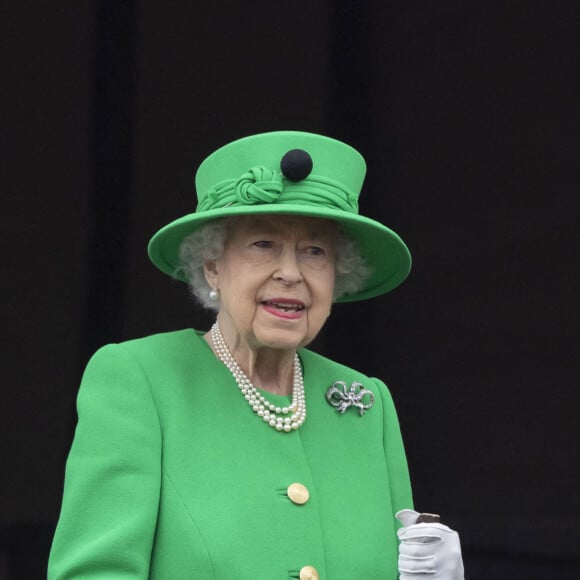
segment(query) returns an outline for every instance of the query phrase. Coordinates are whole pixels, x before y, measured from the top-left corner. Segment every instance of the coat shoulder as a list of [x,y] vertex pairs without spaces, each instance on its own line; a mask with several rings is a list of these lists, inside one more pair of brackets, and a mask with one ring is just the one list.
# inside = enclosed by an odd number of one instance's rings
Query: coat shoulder
[[338,377],[334,380],[344,380],[361,382],[362,383],[374,380],[361,371],[352,368],[328,358],[322,355],[306,349],[302,349],[299,353],[305,367],[313,367],[319,372]]
[[178,330],[154,334],[117,343],[103,347],[105,349],[112,347],[124,351],[137,360],[149,360],[154,359],[159,362],[165,359],[169,362],[176,363],[175,359],[185,356],[191,356],[192,352],[197,353],[209,347],[203,337],[204,332],[189,328]]
[[175,331],[166,332],[106,345],[99,349],[93,356],[89,364],[107,364],[110,360],[135,361],[147,374],[155,369],[164,369],[172,374],[189,367],[192,363],[207,359],[207,355],[211,350],[203,337],[204,333],[189,328]]

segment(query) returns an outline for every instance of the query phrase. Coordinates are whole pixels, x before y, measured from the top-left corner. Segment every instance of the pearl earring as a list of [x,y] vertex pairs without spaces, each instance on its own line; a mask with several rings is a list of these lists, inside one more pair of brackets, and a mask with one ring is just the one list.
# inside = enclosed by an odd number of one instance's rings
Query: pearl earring
[[219,299],[220,295],[218,290],[212,289],[211,291],[210,289],[209,296],[210,300],[215,301],[216,301]]

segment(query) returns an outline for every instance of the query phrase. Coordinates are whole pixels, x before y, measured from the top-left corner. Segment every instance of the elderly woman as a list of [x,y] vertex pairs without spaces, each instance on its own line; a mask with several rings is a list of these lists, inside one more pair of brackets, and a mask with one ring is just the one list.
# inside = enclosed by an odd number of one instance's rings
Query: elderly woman
[[388,579],[411,578],[426,573],[451,580],[463,577],[457,534],[442,524],[423,522],[413,510],[409,478],[398,422],[389,392],[382,382],[305,349],[323,327],[334,302],[361,300],[388,292],[402,282],[410,270],[410,253],[396,234],[378,222],[358,215],[357,200],[365,174],[364,158],[348,145],[322,136],[298,132],[274,132],[238,140],[214,152],[201,165],[195,178],[199,202],[196,212],[170,223],[154,236],[148,249],[152,262],[168,275],[188,281],[199,302],[217,312],[216,322],[208,333],[187,329],[107,346],[98,351],[87,365],[78,398],[78,425],[67,465],[63,506],[49,562],[49,578],[152,578],[165,580]]

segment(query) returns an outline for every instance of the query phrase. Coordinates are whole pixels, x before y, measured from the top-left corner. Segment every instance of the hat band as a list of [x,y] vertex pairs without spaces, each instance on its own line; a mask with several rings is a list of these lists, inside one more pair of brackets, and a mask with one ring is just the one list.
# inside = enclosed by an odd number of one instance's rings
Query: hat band
[[305,179],[295,183],[284,178],[282,173],[271,170],[265,167],[258,166],[250,169],[237,179],[230,179],[219,182],[199,201],[196,212],[201,212],[233,206],[275,203],[280,204],[289,204],[322,207],[341,210],[350,213],[358,214],[358,198],[340,183],[327,177],[310,175]]

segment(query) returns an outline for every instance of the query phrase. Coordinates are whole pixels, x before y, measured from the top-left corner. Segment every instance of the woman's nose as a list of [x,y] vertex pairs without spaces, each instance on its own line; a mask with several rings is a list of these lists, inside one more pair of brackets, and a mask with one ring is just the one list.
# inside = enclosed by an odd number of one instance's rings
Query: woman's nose
[[299,282],[303,279],[297,255],[296,249],[288,247],[287,248],[283,248],[279,255],[274,276],[275,279],[287,285],[295,284]]

